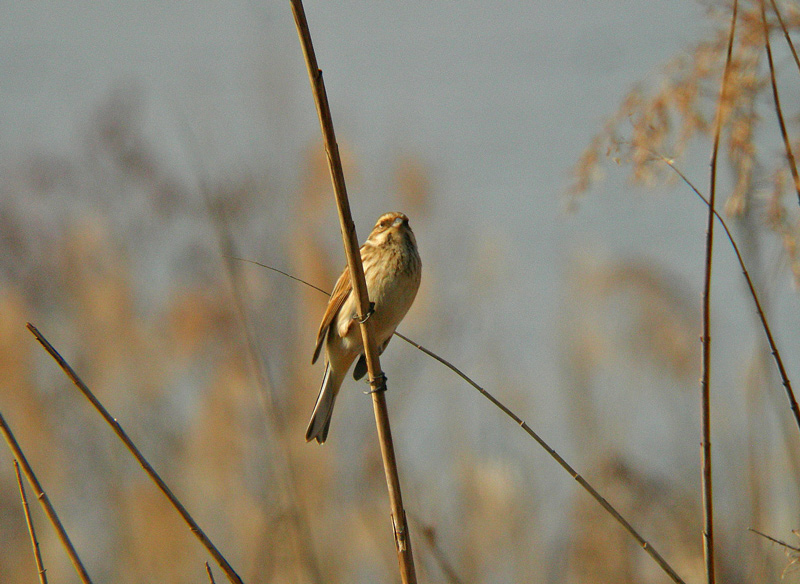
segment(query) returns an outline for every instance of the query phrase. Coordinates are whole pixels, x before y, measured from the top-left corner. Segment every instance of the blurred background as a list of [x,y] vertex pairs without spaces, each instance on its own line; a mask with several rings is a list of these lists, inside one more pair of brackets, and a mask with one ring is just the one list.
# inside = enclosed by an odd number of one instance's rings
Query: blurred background
[[[362,382],[346,382],[325,447],[304,443],[304,431],[323,371],[309,363],[326,296],[281,275],[231,257],[263,262],[330,290],[345,263],[319,128],[289,2],[1,3],[0,180],[0,409],[26,452],[93,578],[99,582],[206,582],[204,551],[131,457],[25,329],[26,320],[37,325],[120,422],[246,582],[395,582],[398,575],[371,403]],[[360,241],[383,211],[401,210],[410,216],[425,266],[420,296],[399,330],[449,360],[507,404],[620,510],[689,583],[702,580],[699,448],[700,311],[706,207],[656,156],[672,157],[702,192],[707,192],[711,121],[719,88],[730,14],[727,2],[564,1],[560,2],[308,2],[305,6],[331,104]],[[479,394],[438,363],[396,338],[381,361],[389,380],[388,402],[418,571],[421,582],[665,582],[669,579],[635,543],[545,452]],[[714,257],[712,409],[719,581],[774,582],[795,558],[747,529],[751,527],[797,545],[800,442],[735,258],[719,230]],[[743,2],[732,87],[726,109],[718,196],[762,296],[791,379],[800,375],[795,251],[797,201],[784,160],[765,62],[757,3]],[[0,582],[33,582],[37,576],[9,453],[0,456]],[[797,134],[797,68],[771,16],[776,65],[792,141]],[[78,581],[42,512],[35,504],[33,514],[51,581]],[[800,24],[796,3],[780,3],[792,34]]]

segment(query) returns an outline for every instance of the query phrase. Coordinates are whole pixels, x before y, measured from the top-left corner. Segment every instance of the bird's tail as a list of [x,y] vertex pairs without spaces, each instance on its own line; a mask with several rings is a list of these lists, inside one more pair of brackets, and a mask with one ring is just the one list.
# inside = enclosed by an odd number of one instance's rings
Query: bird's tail
[[332,372],[329,362],[326,367],[319,395],[315,404],[313,411],[306,433],[306,440],[310,442],[313,438],[320,444],[324,443],[327,437],[330,425],[332,413],[340,384],[342,380],[337,378]]

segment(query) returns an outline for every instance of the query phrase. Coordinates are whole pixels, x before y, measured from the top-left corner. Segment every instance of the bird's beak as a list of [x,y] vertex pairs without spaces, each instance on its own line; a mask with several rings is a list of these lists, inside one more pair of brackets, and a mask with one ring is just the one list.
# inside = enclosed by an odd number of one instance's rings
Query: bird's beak
[[402,224],[407,224],[408,220],[401,217],[397,217],[393,223],[393,226],[399,226]]

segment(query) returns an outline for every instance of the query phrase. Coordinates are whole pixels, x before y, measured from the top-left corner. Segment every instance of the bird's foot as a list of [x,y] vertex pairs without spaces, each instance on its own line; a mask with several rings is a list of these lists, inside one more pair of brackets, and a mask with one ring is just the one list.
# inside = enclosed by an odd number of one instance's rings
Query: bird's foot
[[387,378],[385,374],[382,372],[373,379],[368,380],[368,384],[370,385],[370,390],[364,392],[365,395],[386,391],[387,389],[386,384]]
[[363,317],[358,315],[354,315],[353,318],[361,324],[365,324],[375,311],[375,305],[374,301],[369,303],[369,308],[367,312]]

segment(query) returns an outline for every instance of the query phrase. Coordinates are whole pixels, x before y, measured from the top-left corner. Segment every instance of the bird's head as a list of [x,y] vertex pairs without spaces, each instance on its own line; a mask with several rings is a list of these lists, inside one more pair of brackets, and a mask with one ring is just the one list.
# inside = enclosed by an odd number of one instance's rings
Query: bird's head
[[382,215],[378,220],[369,236],[368,240],[376,245],[382,244],[392,239],[396,236],[409,237],[413,238],[413,234],[409,225],[409,220],[407,216],[400,212],[390,212]]

